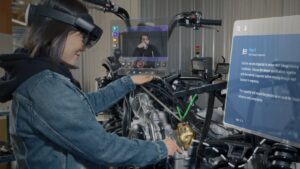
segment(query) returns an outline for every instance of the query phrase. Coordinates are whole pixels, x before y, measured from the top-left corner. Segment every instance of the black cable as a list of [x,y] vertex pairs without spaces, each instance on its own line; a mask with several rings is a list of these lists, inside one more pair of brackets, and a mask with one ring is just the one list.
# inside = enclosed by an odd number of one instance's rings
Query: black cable
[[165,97],[167,97],[164,99],[169,99],[167,100],[171,101],[172,105],[171,103],[172,106],[170,107],[174,107],[176,106],[175,103],[177,101],[175,101],[173,96],[166,91],[165,90],[165,89],[158,85],[152,84],[149,83],[147,87],[149,87],[153,89],[155,89],[155,91],[157,91]]
[[[185,119],[189,122],[193,125],[194,125],[194,128],[200,129],[202,126],[203,121],[204,122],[205,118],[199,115],[198,116],[196,112],[195,115],[190,115]],[[175,104],[176,102],[173,95],[170,94],[170,92],[166,91],[166,89],[159,85],[151,83],[150,83],[145,86],[147,86],[158,91],[163,95],[169,99]],[[212,120],[211,122],[221,128],[225,129],[225,127],[220,123],[216,121]],[[195,108],[200,108],[196,105],[195,104],[194,109],[195,111]],[[217,136],[218,134],[214,132],[211,129],[211,132],[216,134]],[[201,120],[202,122],[202,123],[200,122],[197,120]],[[195,118],[196,117],[198,118]],[[199,131],[198,132],[199,134]]]
[[173,100],[174,98],[174,103],[182,110],[186,110],[187,106],[186,107],[182,100],[177,97],[173,94],[173,90],[171,86],[167,81],[163,80],[161,80],[161,81],[165,87],[167,91],[167,92],[171,93]]
[[225,57],[223,56],[221,56],[223,60],[223,63],[227,62],[226,61]]
[[[161,80],[159,79],[163,84],[165,88],[164,88],[160,86],[156,85],[157,88],[161,89],[161,91],[165,91],[161,94],[165,94],[166,97],[172,101],[174,107],[178,106],[181,110],[185,110],[187,106],[185,106],[184,102],[180,99],[173,95],[173,90],[170,84],[165,81],[166,80]],[[187,119],[188,119],[188,117],[184,118]]]
[[157,88],[158,91],[173,102],[175,102],[175,101],[172,95],[170,94],[165,90],[161,86],[149,83],[150,84],[145,85],[147,86],[151,86],[149,87],[153,89]]
[[174,16],[169,25],[171,25],[168,30],[168,40],[169,40],[172,34],[178,23],[177,17],[181,15],[182,14],[178,14]]
[[118,129],[121,128],[121,125],[117,126],[116,126],[109,128],[106,129],[107,132],[113,132]]

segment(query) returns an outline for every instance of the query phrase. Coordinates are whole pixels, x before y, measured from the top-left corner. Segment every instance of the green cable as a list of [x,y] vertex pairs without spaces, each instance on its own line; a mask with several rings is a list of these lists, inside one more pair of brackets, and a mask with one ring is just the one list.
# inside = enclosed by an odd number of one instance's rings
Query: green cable
[[191,100],[189,102],[188,108],[186,110],[183,116],[181,113],[181,111],[179,107],[177,105],[176,109],[177,107],[177,112],[181,121],[185,119],[192,106],[197,98],[197,94],[193,95]]
[[182,117],[181,112],[179,107],[177,105],[176,109],[177,107],[177,113],[179,116],[180,121],[182,121]]
[[192,106],[197,98],[197,94],[196,94],[194,95],[193,95],[192,99],[191,99],[187,109],[186,110],[183,116],[182,115],[182,120],[185,119]]

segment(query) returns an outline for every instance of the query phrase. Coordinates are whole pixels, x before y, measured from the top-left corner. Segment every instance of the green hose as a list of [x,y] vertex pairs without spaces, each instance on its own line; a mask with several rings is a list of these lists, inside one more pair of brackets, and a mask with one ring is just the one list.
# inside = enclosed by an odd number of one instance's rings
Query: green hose
[[192,96],[192,99],[190,99],[189,104],[183,116],[181,112],[181,111],[178,105],[176,108],[177,108],[177,114],[179,115],[179,119],[182,121],[185,119],[191,109],[192,106],[197,99],[198,97],[198,95],[196,94]]

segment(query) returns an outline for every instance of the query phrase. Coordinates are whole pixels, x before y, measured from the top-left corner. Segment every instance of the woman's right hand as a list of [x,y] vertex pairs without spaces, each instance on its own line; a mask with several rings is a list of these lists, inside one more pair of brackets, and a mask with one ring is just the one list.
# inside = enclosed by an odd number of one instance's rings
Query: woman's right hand
[[141,85],[149,82],[153,80],[154,78],[154,76],[150,75],[133,75],[135,76],[131,76],[131,78],[134,84],[137,85]]
[[169,138],[167,138],[164,140],[163,141],[165,144],[168,150],[168,156],[174,156],[176,152],[182,153],[183,152],[181,148],[176,144],[176,142]]

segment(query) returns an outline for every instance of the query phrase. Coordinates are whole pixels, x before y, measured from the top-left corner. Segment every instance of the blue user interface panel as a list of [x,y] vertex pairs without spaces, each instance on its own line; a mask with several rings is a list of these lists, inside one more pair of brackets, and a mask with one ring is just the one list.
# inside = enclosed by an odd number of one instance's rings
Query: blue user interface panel
[[228,85],[227,98],[225,108],[224,124],[254,134],[274,140],[284,142],[299,147],[300,145],[300,16],[285,17],[238,21],[235,23],[232,43],[231,60]]
[[132,27],[126,27],[122,21],[114,22],[112,24],[112,46],[113,50],[120,50],[120,55],[119,62],[121,63],[122,67],[118,70],[118,74],[122,75],[137,74],[146,74],[165,75],[167,69],[168,57],[167,50],[168,26],[164,21],[158,20],[153,20],[150,24],[143,21],[135,20],[131,21]]

